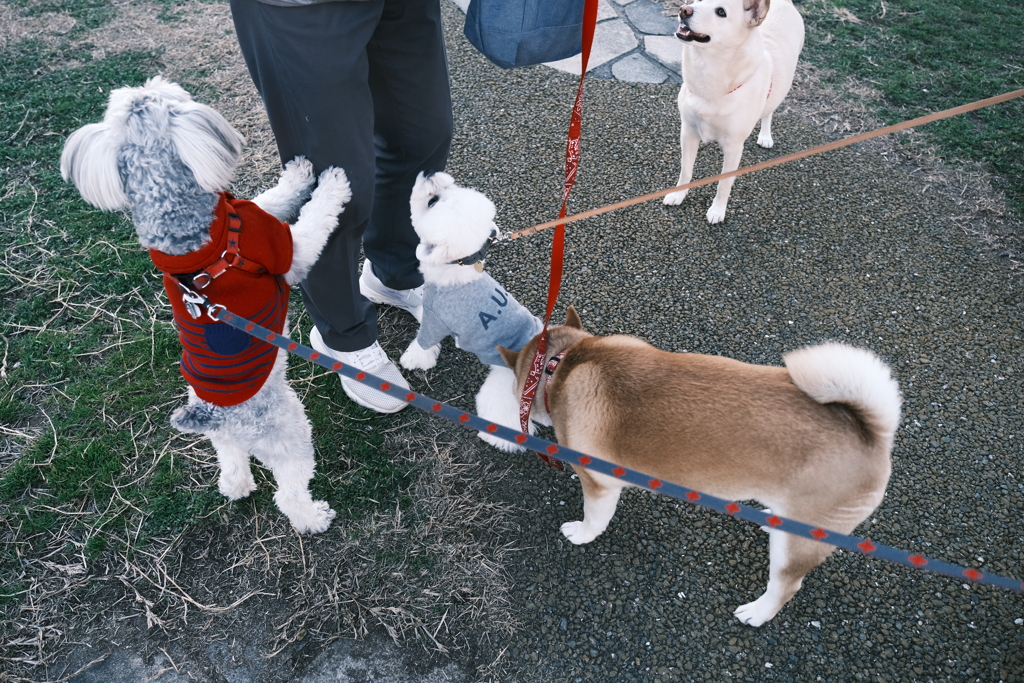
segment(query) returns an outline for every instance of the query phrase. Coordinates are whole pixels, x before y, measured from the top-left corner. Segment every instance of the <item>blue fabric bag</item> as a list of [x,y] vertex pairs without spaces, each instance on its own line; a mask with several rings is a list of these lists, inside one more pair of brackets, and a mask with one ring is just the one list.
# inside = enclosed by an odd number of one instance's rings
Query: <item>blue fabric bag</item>
[[495,64],[506,69],[560,60],[580,54],[582,47],[582,28],[585,0],[471,0],[466,15],[464,34],[473,46]]

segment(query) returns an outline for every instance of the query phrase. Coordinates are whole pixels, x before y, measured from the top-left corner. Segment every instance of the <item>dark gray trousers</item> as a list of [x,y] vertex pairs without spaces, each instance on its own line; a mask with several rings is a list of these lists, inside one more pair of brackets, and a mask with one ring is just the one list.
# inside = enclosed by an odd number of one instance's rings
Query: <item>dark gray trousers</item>
[[368,0],[357,2],[330,2],[294,7],[271,6],[252,0],[231,0],[230,5],[241,50],[252,78],[264,102],[283,164],[299,154],[311,160],[317,173],[332,165],[345,169],[354,196],[339,218],[339,226],[301,287],[304,304],[328,346],[344,352],[368,347],[376,338],[376,310],[358,291],[358,264],[360,245],[384,285],[403,290],[423,284],[414,252],[418,241],[410,222],[409,199],[417,172],[444,170],[452,137],[453,124],[447,65],[438,0]]

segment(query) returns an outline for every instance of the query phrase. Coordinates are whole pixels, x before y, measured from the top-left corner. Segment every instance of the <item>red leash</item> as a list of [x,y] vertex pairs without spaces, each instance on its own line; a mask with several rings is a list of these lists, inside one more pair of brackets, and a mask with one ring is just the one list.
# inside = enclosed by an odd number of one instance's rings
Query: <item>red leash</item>
[[[520,419],[522,432],[529,435],[529,417],[544,368],[547,343],[548,326],[559,293],[563,269],[565,223],[556,226],[552,244],[548,297],[544,324],[530,370],[525,382],[520,404]],[[583,90],[596,24],[598,0],[586,0],[583,19],[581,65],[581,73],[577,92],[571,116],[566,149],[566,160],[562,202],[559,218],[566,217],[567,201],[575,181],[579,164]],[[559,460],[544,454],[538,454],[541,459],[560,470],[564,467]]]

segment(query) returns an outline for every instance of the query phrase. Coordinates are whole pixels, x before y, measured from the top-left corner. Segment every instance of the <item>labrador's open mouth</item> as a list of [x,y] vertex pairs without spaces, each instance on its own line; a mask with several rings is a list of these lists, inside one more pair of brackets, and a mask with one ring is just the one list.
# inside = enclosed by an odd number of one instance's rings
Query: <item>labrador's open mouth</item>
[[689,27],[684,24],[680,24],[679,28],[675,34],[678,39],[689,42],[694,41],[702,43],[707,43],[710,39],[709,35],[693,32]]

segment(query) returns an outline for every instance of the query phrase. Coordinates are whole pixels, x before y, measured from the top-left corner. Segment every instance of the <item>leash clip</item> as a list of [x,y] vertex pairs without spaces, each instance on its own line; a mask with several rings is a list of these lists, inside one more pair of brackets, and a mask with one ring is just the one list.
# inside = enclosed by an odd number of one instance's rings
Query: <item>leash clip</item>
[[207,310],[207,314],[210,318],[216,322],[220,322],[220,314],[226,311],[226,307],[221,304],[213,304],[208,306]]
[[186,308],[193,319],[199,319],[202,315],[202,311],[201,307],[205,302],[205,298],[181,285],[182,295],[182,299]]

